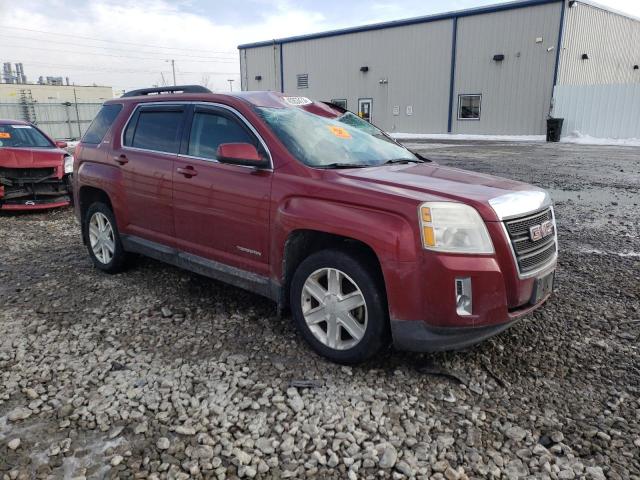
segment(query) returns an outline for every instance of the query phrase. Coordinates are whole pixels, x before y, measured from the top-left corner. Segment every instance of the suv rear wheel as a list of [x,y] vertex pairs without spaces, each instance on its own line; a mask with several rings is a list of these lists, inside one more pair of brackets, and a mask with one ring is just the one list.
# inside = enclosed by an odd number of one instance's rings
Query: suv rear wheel
[[115,218],[112,211],[108,205],[100,202],[96,202],[89,207],[84,218],[83,225],[83,229],[84,237],[87,241],[87,246],[91,259],[96,267],[108,273],[117,273],[124,269],[126,261],[126,254],[123,249],[120,239]]
[[290,303],[294,321],[300,333],[314,350],[333,361],[348,364],[361,362],[370,358],[380,351],[388,342],[388,316],[383,287],[364,262],[353,256],[341,251],[333,250],[324,250],[311,255],[300,264],[293,276],[290,292]]

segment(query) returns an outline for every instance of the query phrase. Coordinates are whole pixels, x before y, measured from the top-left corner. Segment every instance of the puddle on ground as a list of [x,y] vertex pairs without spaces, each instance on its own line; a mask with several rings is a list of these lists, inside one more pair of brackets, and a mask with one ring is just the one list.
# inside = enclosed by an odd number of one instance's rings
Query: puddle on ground
[[[71,440],[70,449],[73,453],[69,456],[62,454],[62,465],[51,469],[52,478],[70,479],[80,476],[85,476],[91,479],[102,479],[106,477],[111,467],[106,454],[109,449],[115,449],[128,441],[121,436],[114,439],[108,439],[108,432],[91,432],[81,431],[78,436]],[[31,460],[30,473],[35,475],[39,466],[50,463],[53,458],[49,456],[50,448],[54,445],[58,445],[69,437],[69,430],[59,430],[56,426],[52,428],[52,424],[44,422],[16,423],[18,424],[9,423],[5,415],[0,420],[0,442],[14,438],[21,438],[23,448],[28,448],[29,456]],[[47,438],[46,442],[40,439]]]

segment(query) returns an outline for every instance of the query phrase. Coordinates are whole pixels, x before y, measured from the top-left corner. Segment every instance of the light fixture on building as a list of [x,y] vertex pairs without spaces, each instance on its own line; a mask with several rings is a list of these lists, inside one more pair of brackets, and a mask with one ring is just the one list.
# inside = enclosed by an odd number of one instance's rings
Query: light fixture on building
[[365,73],[369,71],[369,67],[367,66],[361,66],[360,69],[361,72]]
[[639,65],[634,65],[633,68],[633,70],[638,70],[640,68]]
[[379,80],[379,84],[384,85],[384,84],[388,84],[388,80],[387,78],[383,78]]
[[497,62],[500,62],[504,60],[505,59],[505,55],[503,54],[496,54],[493,56],[493,60]]
[[260,81],[262,80],[262,76],[260,75],[256,75],[255,78],[256,81]]
[[588,60],[589,58],[588,54],[587,53],[583,53],[581,57],[582,60]]

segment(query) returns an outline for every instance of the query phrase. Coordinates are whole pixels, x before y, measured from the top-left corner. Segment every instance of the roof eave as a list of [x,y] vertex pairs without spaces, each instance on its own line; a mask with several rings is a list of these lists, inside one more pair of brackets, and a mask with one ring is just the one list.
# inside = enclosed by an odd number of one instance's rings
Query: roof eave
[[521,0],[486,6],[425,16],[411,18],[347,28],[296,36],[244,44],[237,46],[239,50],[291,43],[300,41],[316,39],[390,28],[395,28],[405,26],[470,16],[492,13],[553,3],[559,3],[566,0]]

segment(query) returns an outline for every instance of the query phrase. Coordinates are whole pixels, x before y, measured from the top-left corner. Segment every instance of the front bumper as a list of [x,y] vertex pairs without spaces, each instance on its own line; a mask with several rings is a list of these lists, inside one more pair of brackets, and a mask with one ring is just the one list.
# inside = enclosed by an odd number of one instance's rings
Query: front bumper
[[71,201],[69,197],[63,197],[59,200],[55,200],[32,202],[28,201],[23,203],[0,203],[0,211],[25,211],[42,210],[65,207],[70,205]]
[[[534,276],[523,278],[519,276],[507,243],[496,234],[493,238],[496,251],[494,255],[458,255],[424,251],[417,262],[400,262],[383,264],[394,345],[399,349],[413,351],[439,351],[460,349],[482,341],[507,329],[521,318],[539,307],[548,299],[549,295],[540,298],[536,293],[537,279],[545,277],[556,270],[556,258]],[[472,289],[473,306],[471,314],[458,314],[456,298],[456,279],[469,279]]]
[[478,327],[436,327],[430,326],[423,321],[391,320],[391,329],[394,347],[400,350],[418,352],[433,352],[455,350],[459,350],[481,342],[504,331],[516,323],[523,317],[542,305],[551,295],[547,295],[543,300],[535,304],[508,313],[508,320],[503,323]]
[[11,179],[5,179],[0,185],[0,211],[20,211],[43,210],[64,207],[71,205],[72,201],[71,175],[66,175],[61,178],[50,178],[45,181],[35,182],[30,182],[18,181]]

